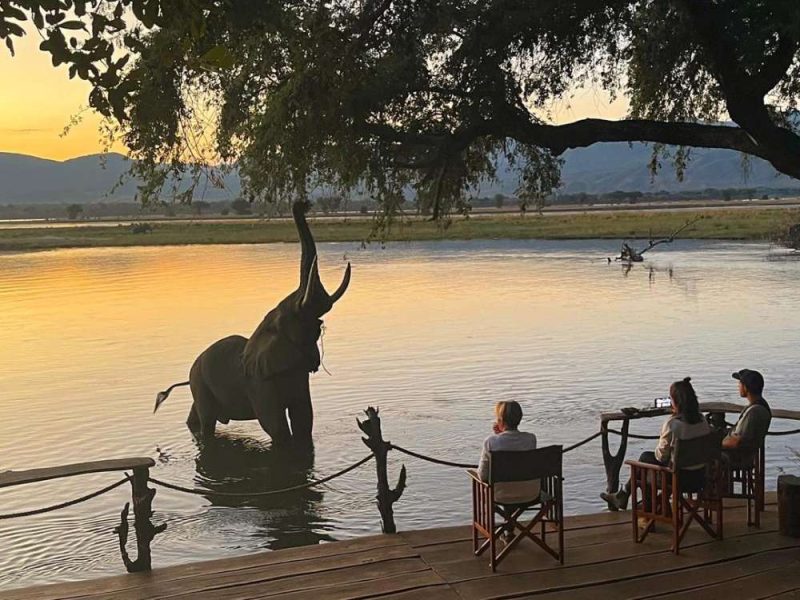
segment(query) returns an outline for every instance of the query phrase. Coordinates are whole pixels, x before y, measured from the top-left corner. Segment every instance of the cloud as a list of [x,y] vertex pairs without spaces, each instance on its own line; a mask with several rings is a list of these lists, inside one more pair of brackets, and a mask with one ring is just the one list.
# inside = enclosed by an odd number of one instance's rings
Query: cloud
[[42,133],[56,131],[52,128],[0,128],[0,132],[7,133],[15,134],[34,133]]

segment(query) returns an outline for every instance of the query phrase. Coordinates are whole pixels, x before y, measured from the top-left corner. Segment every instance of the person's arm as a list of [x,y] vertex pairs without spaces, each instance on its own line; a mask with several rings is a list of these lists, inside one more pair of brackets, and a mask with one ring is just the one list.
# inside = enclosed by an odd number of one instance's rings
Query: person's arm
[[482,450],[478,467],[478,475],[482,481],[487,482],[489,475],[489,438],[487,438],[483,444]]
[[656,459],[662,462],[669,462],[670,457],[673,434],[671,426],[673,420],[672,416],[666,420],[662,426],[659,439],[655,451]]
[[725,437],[722,441],[722,447],[725,449],[733,449],[738,448],[742,443],[742,437],[734,432]]
[[751,440],[755,437],[754,430],[755,423],[753,417],[753,410],[748,408],[737,422],[733,431],[722,440],[722,447],[726,449],[733,449],[738,448],[743,445],[745,441]]

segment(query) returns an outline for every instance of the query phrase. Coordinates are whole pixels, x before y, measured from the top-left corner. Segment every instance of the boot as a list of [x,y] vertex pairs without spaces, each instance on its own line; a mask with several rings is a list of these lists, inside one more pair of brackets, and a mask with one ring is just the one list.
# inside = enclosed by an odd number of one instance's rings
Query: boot
[[611,511],[626,510],[631,492],[623,488],[614,493],[601,493],[601,498],[607,502]]

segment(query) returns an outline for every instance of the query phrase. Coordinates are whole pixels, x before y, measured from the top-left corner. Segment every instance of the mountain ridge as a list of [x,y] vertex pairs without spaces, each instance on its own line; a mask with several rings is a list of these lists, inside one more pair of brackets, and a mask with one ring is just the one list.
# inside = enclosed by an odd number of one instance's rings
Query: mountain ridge
[[[665,159],[658,174],[652,176],[648,167],[652,151],[650,146],[640,143],[617,142],[596,144],[586,148],[568,150],[563,156],[562,181],[558,194],[601,194],[616,191],[663,192],[667,193],[711,188],[800,189],[800,181],[778,173],[765,160],[749,157],[744,164],[742,155],[734,151],[714,149],[692,149],[683,180],[677,180],[673,166]],[[135,197],[137,181],[121,179],[129,168],[130,160],[120,153],[93,154],[75,157],[62,161],[9,152],[0,152],[0,204],[82,203],[128,201]],[[519,175],[511,170],[505,160],[500,160],[497,169],[497,180],[483,183],[477,192],[477,196],[514,195],[519,185]],[[232,200],[240,194],[241,186],[237,173],[230,173],[224,179],[225,188],[221,189],[208,185],[195,197],[207,200]]]

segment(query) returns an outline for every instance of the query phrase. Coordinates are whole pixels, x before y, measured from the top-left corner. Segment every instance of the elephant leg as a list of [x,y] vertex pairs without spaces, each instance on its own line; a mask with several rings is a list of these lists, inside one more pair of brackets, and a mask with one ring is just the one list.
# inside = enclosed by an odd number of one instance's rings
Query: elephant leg
[[254,411],[259,422],[263,430],[271,437],[273,444],[283,444],[291,440],[291,435],[286,415],[286,411],[282,404],[275,400],[271,400],[264,401],[264,398],[275,398],[274,390],[270,390],[270,395],[259,395],[254,403]]
[[288,411],[291,424],[292,435],[295,441],[303,443],[310,443],[312,439],[313,423],[313,409],[308,388],[306,387],[305,393],[290,403]]
[[191,411],[187,420],[187,426],[195,434],[199,433],[203,438],[213,437],[215,433],[216,423],[216,415],[213,409],[214,403],[214,398],[212,393],[204,383],[193,378],[190,378],[190,386],[194,401]]
[[195,407],[194,403],[193,403],[186,421],[187,427],[193,432],[200,432],[201,428],[201,424],[199,416]]

